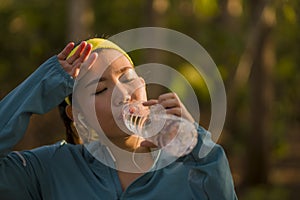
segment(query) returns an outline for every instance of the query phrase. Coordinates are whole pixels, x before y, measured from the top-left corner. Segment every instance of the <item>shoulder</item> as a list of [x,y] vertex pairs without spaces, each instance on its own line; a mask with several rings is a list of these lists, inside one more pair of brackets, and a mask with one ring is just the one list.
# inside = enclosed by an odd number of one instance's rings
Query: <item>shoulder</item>
[[30,153],[40,158],[46,159],[50,159],[61,156],[73,154],[78,155],[82,154],[83,148],[83,146],[81,145],[75,145],[66,143],[63,139],[63,141],[61,141],[51,145],[42,146],[29,151],[29,153]]
[[77,163],[83,160],[83,145],[75,145],[67,144],[63,142],[60,142],[55,144],[39,147],[31,150],[19,151],[15,151],[11,152],[5,157],[0,160],[0,177],[3,169],[6,173],[15,171],[20,174],[42,174],[53,166],[58,165],[58,163],[67,165]]
[[64,141],[63,141],[50,145],[42,146],[31,150],[19,151],[15,151],[8,154],[8,157],[20,163],[24,166],[29,166],[27,165],[33,166],[31,167],[38,166],[44,168],[46,168],[54,164],[66,162],[66,163],[71,162],[78,159],[83,157],[84,149],[82,145],[76,145],[68,144]]

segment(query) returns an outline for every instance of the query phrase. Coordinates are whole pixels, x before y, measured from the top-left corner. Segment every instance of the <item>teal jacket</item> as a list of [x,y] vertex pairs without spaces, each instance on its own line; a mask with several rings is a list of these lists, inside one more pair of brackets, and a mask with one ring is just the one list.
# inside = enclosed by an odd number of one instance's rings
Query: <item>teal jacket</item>
[[203,158],[199,158],[198,153],[208,132],[199,126],[198,131],[198,144],[190,154],[179,159],[164,168],[146,173],[134,181],[126,190],[122,191],[116,170],[103,164],[92,156],[84,145],[72,145],[63,143],[40,147],[32,150],[19,152],[12,152],[12,147],[23,137],[29,122],[30,117],[33,113],[42,114],[48,112],[62,102],[65,97],[71,93],[74,81],[61,67],[55,55],[39,67],[36,71],[21,84],[4,98],[0,103],[0,200],[40,199],[49,200],[73,199],[71,200],[84,199],[90,200],[99,199],[109,200],[118,199],[141,199],[146,200],[151,199],[178,200],[195,199],[204,200],[208,199],[219,200],[228,200],[237,199],[228,162],[222,147],[216,144],[208,155]]

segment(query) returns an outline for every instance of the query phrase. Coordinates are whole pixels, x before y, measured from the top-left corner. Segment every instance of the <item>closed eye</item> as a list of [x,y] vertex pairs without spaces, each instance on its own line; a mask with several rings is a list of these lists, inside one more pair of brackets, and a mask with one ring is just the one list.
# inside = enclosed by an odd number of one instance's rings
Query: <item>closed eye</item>
[[138,76],[135,71],[134,69],[130,69],[128,70],[121,76],[119,80],[124,83],[127,83],[132,81],[138,78]]
[[98,95],[106,91],[108,89],[106,88],[103,89],[95,92],[94,95]]

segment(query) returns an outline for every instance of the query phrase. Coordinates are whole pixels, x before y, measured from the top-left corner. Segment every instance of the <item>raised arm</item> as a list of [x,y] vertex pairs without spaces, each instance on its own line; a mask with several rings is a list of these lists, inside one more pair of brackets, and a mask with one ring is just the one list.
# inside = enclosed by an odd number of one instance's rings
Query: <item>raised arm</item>
[[[44,177],[40,174],[45,174],[45,167],[48,163],[42,163],[33,151],[15,152],[10,152],[12,147],[21,139],[28,125],[30,117],[33,113],[43,114],[59,104],[64,98],[72,92],[74,81],[73,79],[78,75],[80,68],[85,67],[89,68],[96,59],[97,54],[90,55],[91,47],[84,42],[82,42],[73,55],[68,57],[75,44],[70,42],[63,51],[49,59],[44,63],[30,76],[21,84],[4,98],[0,103],[0,195],[1,199],[41,199],[42,195],[40,189],[40,183]],[[36,150],[42,153],[47,157],[48,153],[47,147]]]
[[74,55],[68,58],[67,57],[74,47],[74,43],[70,42],[57,56],[53,56],[44,63],[22,83],[5,97],[0,101],[0,157],[5,157],[10,152],[12,147],[22,138],[27,128],[30,118],[33,113],[42,114],[47,112],[56,106],[68,95],[72,92],[75,77],[77,76],[82,62],[86,61],[89,66],[94,62],[96,55],[91,56],[87,61],[91,51],[91,46],[86,44],[86,42],[82,42]]

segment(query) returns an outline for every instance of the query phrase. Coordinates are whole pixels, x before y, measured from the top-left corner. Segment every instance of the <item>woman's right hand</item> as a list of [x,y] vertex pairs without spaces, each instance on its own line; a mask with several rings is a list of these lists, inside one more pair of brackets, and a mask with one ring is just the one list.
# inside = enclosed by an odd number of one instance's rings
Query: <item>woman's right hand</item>
[[89,69],[92,66],[96,59],[98,54],[97,53],[93,53],[91,54],[92,49],[92,45],[88,44],[84,41],[82,42],[81,42],[76,51],[73,55],[68,58],[69,55],[73,49],[75,45],[73,42],[68,43],[64,49],[57,55],[58,60],[64,70],[75,79],[78,75],[83,62],[84,64],[85,62],[85,68]]

